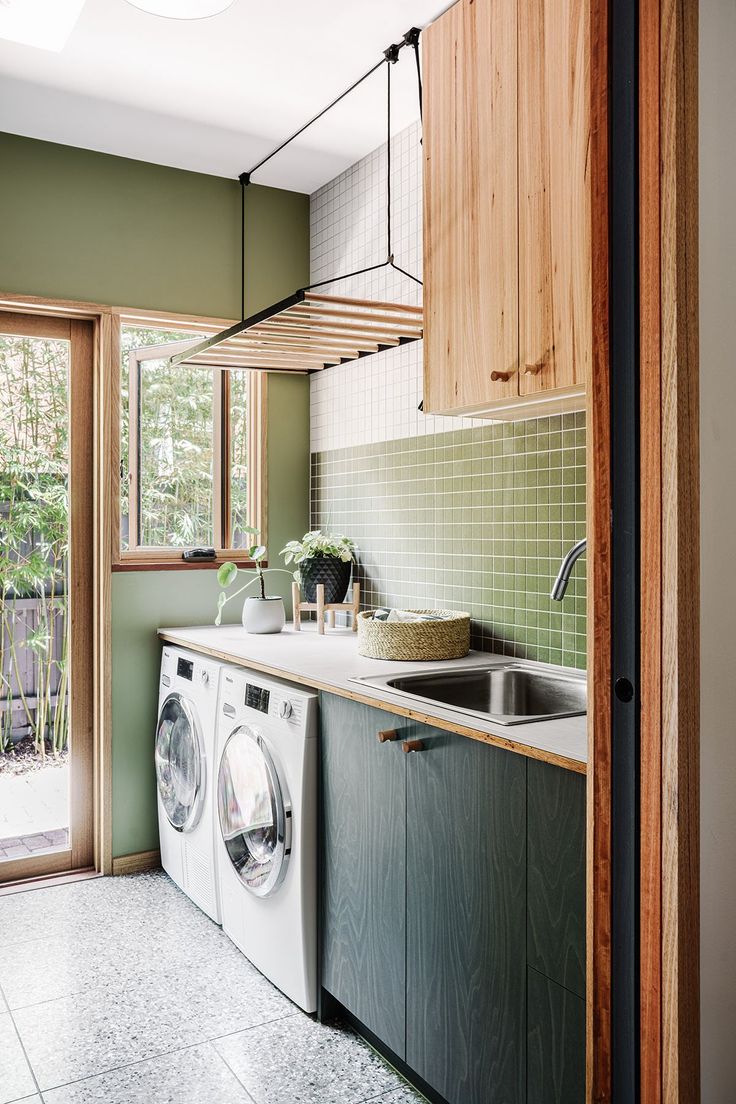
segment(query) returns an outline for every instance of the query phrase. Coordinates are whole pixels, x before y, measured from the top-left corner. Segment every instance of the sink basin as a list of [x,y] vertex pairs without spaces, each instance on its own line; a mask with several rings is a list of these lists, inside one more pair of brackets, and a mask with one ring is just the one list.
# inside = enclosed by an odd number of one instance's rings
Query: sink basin
[[585,714],[587,710],[587,685],[585,676],[551,671],[518,664],[499,664],[483,667],[463,668],[359,680],[415,700],[434,702],[455,710],[506,725],[512,725]]

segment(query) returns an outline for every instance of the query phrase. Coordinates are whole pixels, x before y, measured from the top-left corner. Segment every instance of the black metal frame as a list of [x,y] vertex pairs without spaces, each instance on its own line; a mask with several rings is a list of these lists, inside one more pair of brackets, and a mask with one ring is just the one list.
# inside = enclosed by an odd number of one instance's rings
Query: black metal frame
[[[170,361],[172,366],[176,366],[242,333],[251,327],[302,301],[306,291],[384,268],[389,267],[421,286],[422,280],[395,263],[392,247],[391,204],[391,67],[398,61],[401,50],[407,46],[414,50],[416,63],[420,120],[422,116],[422,84],[419,52],[420,28],[412,26],[400,42],[390,45],[383,53],[383,57],[360,77],[247,171],[242,172],[238,178],[241,189],[241,321],[195,346],[187,352],[173,356]],[[387,73],[387,200],[386,204],[387,256],[385,261],[314,283],[296,291],[294,295],[245,319],[245,275],[246,271],[245,240],[246,189],[255,173],[385,64]],[[341,358],[334,363],[342,363],[357,358]],[[401,338],[400,345],[417,339]],[[379,352],[393,346],[378,345]],[[360,352],[359,358],[368,354]]]
[[610,299],[609,303],[612,537],[611,652],[612,657],[611,840],[612,888],[611,941],[611,1013],[612,1101],[616,1104],[633,1104],[640,1099],[640,588],[639,313],[638,0],[616,0],[610,6],[610,156],[609,183],[610,211]]

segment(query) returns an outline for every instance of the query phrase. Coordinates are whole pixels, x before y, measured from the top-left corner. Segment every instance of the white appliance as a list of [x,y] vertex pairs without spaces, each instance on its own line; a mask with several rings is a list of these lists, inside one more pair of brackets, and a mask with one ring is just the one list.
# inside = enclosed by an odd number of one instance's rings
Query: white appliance
[[223,929],[249,960],[287,996],[308,1013],[317,1010],[317,695],[285,682],[244,669],[226,669],[222,676],[217,732],[218,757],[216,851]]
[[167,644],[162,653],[155,755],[161,864],[174,882],[216,923],[221,923],[218,887],[215,869],[215,737],[220,673],[226,666],[219,661]]

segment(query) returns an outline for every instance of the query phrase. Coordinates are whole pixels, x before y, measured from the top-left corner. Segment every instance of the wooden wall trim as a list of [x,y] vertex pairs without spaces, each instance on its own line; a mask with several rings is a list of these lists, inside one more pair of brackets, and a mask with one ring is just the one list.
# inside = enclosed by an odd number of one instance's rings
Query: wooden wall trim
[[640,695],[642,704],[640,724],[641,834],[640,867],[640,954],[641,1104],[661,1104],[661,827],[661,618],[662,612],[661,439],[660,152],[660,0],[641,0],[639,32],[640,280],[640,445],[641,485],[648,490],[641,497],[641,626]]
[[112,876],[126,875],[145,872],[159,868],[161,864],[160,853],[159,849],[117,857],[112,860]]
[[591,214],[592,296],[592,358],[586,385],[587,406],[588,560],[588,676],[587,871],[587,1100],[596,1103],[610,1100],[611,1072],[611,799],[611,506],[609,336],[609,231],[608,0],[591,0]]
[[661,0],[661,337],[662,440],[662,1086],[664,1104],[695,1104],[699,1099],[700,1071],[699,1018],[699,497],[698,376],[698,243],[697,126],[698,0]]

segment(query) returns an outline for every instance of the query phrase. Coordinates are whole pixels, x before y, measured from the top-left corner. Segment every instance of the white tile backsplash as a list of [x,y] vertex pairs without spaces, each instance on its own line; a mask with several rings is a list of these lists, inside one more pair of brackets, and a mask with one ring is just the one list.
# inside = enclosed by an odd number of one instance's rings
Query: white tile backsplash
[[[315,373],[310,380],[311,452],[315,452],[429,434],[481,424],[476,420],[425,415],[417,409],[422,397],[423,342],[416,342]],[[387,251],[386,226],[386,148],[384,144],[313,194],[310,201],[310,233],[311,279],[313,283],[386,260]],[[414,123],[392,139],[392,238],[395,263],[422,279],[422,157],[420,124]],[[389,267],[324,286],[325,292],[393,302],[421,303],[421,287]]]

